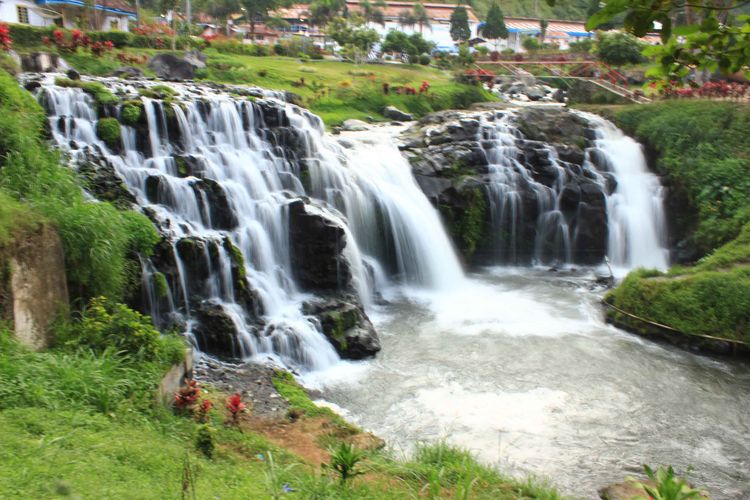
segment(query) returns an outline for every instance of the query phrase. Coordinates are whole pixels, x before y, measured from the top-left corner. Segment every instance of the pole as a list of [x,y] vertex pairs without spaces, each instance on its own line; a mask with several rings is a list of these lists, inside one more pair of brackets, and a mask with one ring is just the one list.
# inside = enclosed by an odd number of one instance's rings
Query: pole
[[190,28],[192,20],[192,11],[191,0],[186,0],[186,19],[188,30],[188,35],[190,35]]

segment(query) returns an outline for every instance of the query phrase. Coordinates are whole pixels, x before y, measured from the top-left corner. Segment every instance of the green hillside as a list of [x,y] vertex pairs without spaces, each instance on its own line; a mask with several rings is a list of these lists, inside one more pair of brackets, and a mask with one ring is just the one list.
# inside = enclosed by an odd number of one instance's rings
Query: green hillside
[[[498,4],[506,17],[529,17],[549,19],[580,20],[585,20],[587,16],[587,12],[592,4],[592,0],[570,0],[555,2],[558,4],[551,8],[544,0],[495,0]],[[483,18],[493,0],[472,0],[470,3],[479,17]]]

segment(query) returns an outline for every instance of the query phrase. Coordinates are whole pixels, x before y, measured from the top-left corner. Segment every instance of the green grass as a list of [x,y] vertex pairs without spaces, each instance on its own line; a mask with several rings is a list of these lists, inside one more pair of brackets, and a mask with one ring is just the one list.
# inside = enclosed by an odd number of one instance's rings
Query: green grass
[[[370,452],[361,467],[368,475],[340,485],[332,471],[308,463],[253,432],[223,426],[224,415],[214,409],[208,421],[215,430],[216,448],[212,459],[208,459],[196,449],[196,436],[202,425],[187,416],[178,416],[153,403],[154,391],[166,364],[148,363],[108,351],[97,355],[83,350],[27,351],[2,331],[0,335],[0,456],[0,498],[60,498],[70,496],[87,499],[110,498],[179,498],[186,461],[192,471],[197,498],[245,499],[250,498],[273,498],[286,482],[296,491],[283,497],[335,499],[410,499],[418,497],[430,484],[446,493],[468,491],[471,498],[503,499],[520,498],[556,499],[561,497],[549,486],[505,477],[489,467],[480,465],[468,452],[442,444],[421,447],[413,461],[398,461],[386,452]],[[305,392],[299,393],[289,376],[276,376],[277,387],[296,389],[285,393],[295,405],[317,414]],[[208,395],[220,410],[225,395],[209,390]],[[329,413],[320,411],[317,415],[326,417]]]
[[678,213],[672,213],[671,228],[679,238],[690,242],[703,257],[691,266],[675,266],[664,274],[653,271],[638,270],[630,274],[606,299],[617,307],[651,321],[667,325],[685,333],[716,336],[750,342],[750,173],[750,105],[736,103],[709,101],[669,101],[649,105],[610,107],[599,111],[643,143],[655,158],[654,168],[666,177],[672,191],[671,195],[680,200]]

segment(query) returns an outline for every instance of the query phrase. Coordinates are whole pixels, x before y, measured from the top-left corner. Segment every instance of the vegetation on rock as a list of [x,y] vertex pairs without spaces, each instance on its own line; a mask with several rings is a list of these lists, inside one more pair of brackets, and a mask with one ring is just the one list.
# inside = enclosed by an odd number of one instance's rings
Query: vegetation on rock
[[121,132],[120,123],[114,118],[101,118],[97,123],[96,128],[97,136],[111,149],[116,149],[119,147],[121,138]]

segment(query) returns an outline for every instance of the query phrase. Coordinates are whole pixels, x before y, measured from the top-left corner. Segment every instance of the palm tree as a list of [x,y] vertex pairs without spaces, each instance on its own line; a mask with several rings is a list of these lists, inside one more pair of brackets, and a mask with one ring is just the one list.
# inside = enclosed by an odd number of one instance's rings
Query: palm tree
[[419,27],[420,35],[423,31],[423,27],[426,26],[431,29],[430,17],[427,11],[421,2],[415,4],[413,10],[413,16],[415,20]]
[[400,13],[398,17],[400,26],[404,27],[404,28],[408,27],[413,28],[417,21],[414,15],[408,10],[405,10]]

